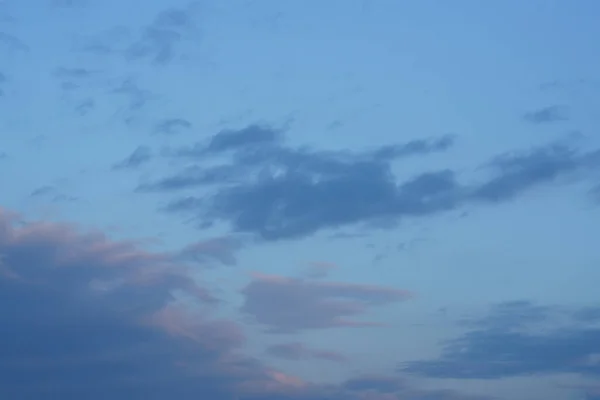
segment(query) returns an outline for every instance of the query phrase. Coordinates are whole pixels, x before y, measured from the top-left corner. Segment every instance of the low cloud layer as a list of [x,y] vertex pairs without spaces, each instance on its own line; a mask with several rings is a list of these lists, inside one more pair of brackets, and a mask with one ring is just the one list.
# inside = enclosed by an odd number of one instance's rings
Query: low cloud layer
[[[242,325],[234,321],[219,319],[211,316],[220,302],[194,276],[183,255],[189,252],[189,247],[174,253],[154,253],[146,251],[137,242],[115,241],[99,232],[85,232],[69,225],[40,221],[28,222],[19,215],[0,208],[0,317],[2,321],[0,332],[0,397],[30,400],[42,398],[131,399],[161,400],[167,398],[185,399],[264,400],[284,399],[311,400],[326,398],[335,400],[476,399],[453,392],[420,390],[405,382],[386,393],[350,384],[334,385],[313,384],[268,367],[263,361],[243,354],[245,339]],[[273,308],[260,309],[262,296],[268,294],[279,296],[284,307],[289,307],[293,297],[297,302],[295,312],[312,312],[316,305],[324,307],[325,313],[315,319],[304,320],[303,315],[295,314],[300,323],[283,322],[283,327],[328,326],[336,316],[354,315],[362,306],[400,300],[406,296],[404,292],[358,285],[285,283],[285,279],[258,277],[246,289],[248,311],[261,317],[272,315]],[[272,355],[290,358],[310,357],[315,362],[344,361],[343,356],[328,351],[311,349],[298,343],[278,343],[268,349]],[[206,250],[207,257],[215,257],[214,246],[192,246],[196,254]],[[333,302],[326,299],[331,295],[353,298],[353,302]],[[280,287],[293,293],[277,292]],[[281,323],[276,317],[271,317],[274,324]],[[183,293],[187,301],[178,301]]]
[[[600,319],[592,309],[569,311],[548,307],[542,307],[526,302],[513,302],[494,307],[489,314],[478,321],[474,320],[476,328],[467,332],[461,336],[445,342],[441,356],[437,359],[412,362],[404,366],[399,370],[429,377],[459,379],[492,379],[563,373],[573,373],[596,378],[600,376]],[[543,323],[551,325],[543,330],[539,325]],[[560,324],[560,318],[566,319],[567,323]]]

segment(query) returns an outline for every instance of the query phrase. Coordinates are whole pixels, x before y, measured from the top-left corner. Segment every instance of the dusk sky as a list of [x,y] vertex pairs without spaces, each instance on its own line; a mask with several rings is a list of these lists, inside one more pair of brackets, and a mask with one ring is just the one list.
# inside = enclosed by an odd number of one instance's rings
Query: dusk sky
[[182,400],[600,400],[600,2],[594,0],[206,0],[0,0],[0,399]]

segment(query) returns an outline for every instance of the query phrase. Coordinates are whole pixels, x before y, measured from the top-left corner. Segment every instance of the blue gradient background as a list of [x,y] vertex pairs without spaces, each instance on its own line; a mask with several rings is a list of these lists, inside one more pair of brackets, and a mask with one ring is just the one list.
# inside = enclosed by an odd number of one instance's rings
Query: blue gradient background
[[[600,399],[600,251],[597,244],[600,233],[600,43],[600,3],[591,0],[459,1],[330,0],[326,1],[229,1],[5,0],[0,3],[0,217],[1,284],[0,329],[0,395],[4,398],[82,398],[349,399]],[[184,293],[189,287],[168,275],[182,266],[185,277],[215,297],[207,302]],[[115,333],[107,345],[90,339],[112,326],[114,317],[128,334]],[[148,263],[160,269],[157,287],[139,284]],[[211,139],[229,136],[237,139],[229,150],[216,151]],[[119,287],[98,297],[94,284],[105,278]],[[122,370],[115,378],[106,354],[119,354]],[[389,158],[374,155],[385,146],[398,146]],[[78,378],[68,368],[82,364],[87,374]],[[193,197],[202,202],[186,208],[177,201]],[[29,222],[23,226],[7,217],[13,211]],[[158,327],[149,340],[148,317]],[[165,183],[168,177],[178,177],[180,188]],[[191,353],[199,355],[187,364],[178,361]],[[90,309],[69,312],[74,302]],[[213,319],[224,321],[225,327],[204,323]],[[105,235],[81,239],[91,230]],[[67,346],[77,337],[86,345]],[[210,183],[202,173],[217,172]],[[151,351],[135,343],[153,343]]]

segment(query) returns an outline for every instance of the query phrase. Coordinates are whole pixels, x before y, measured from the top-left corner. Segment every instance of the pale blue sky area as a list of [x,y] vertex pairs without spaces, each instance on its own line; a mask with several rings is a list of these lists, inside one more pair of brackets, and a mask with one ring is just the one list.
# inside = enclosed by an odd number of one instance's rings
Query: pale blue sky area
[[589,0],[474,1],[308,0],[185,1],[165,0],[3,0],[0,5],[0,304],[0,365],[0,397],[26,399],[74,396],[91,399],[250,399],[463,400],[469,399],[552,400],[600,399],[600,247],[600,24],[600,2]]

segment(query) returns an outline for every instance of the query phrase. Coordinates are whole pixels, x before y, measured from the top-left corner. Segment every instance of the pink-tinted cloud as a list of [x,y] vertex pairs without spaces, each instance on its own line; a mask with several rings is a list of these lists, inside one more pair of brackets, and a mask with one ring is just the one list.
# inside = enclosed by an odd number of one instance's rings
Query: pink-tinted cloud
[[[271,368],[262,361],[243,354],[244,334],[241,326],[233,321],[214,318],[213,311],[218,305],[209,290],[190,277],[190,271],[177,254],[147,252],[134,241],[116,241],[100,233],[84,233],[70,225],[45,222],[25,222],[15,215],[0,209],[0,253],[2,257],[0,281],[0,397],[28,400],[43,398],[65,398],[149,400],[209,398],[219,400],[314,400],[326,398],[334,400],[374,400],[425,399],[423,393],[402,387],[395,393],[384,393],[335,385],[317,385]],[[292,297],[283,297],[284,306],[296,298],[300,301],[308,294],[317,298],[305,311],[322,305],[328,312],[316,322],[327,325],[345,313],[373,305],[403,300],[408,293],[378,287],[329,283],[310,283],[277,276],[256,276],[254,283],[273,289],[289,289]],[[295,346],[287,351],[311,355],[314,360],[336,360],[336,353]],[[186,303],[176,302],[173,293],[183,291],[189,295]],[[328,296],[350,298],[350,303],[337,305]],[[446,396],[429,398],[452,399]]]
[[242,291],[245,301],[242,307],[242,311],[254,317],[256,321],[267,326],[274,332],[291,332],[307,329],[318,329],[338,327],[378,326],[377,322],[362,321],[353,318],[364,313],[371,307],[404,301],[413,297],[412,293],[405,290],[372,285],[353,284],[345,283],[316,281],[255,273],[252,280]]

